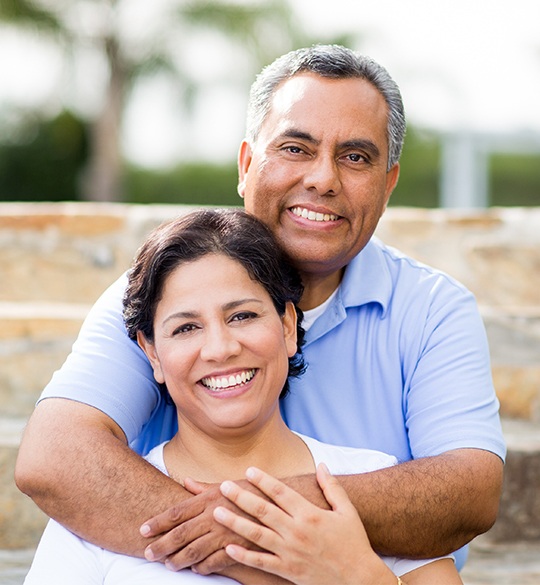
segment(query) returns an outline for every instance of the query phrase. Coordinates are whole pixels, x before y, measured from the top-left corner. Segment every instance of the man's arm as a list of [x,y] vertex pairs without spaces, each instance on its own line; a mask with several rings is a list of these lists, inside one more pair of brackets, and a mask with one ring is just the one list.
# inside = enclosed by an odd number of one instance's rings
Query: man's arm
[[[456,550],[492,526],[496,518],[502,482],[502,461],[497,455],[478,449],[460,449],[432,457],[412,461],[373,472],[339,477],[340,481],[363,521],[372,546],[380,553],[390,556],[428,558],[444,555]],[[226,544],[221,533],[221,540],[209,538],[209,534],[200,535],[172,529],[178,524],[192,518],[190,502],[147,522],[151,536],[164,535],[149,546],[157,560],[169,557],[170,568],[179,569],[198,561],[197,569],[202,573],[222,571],[230,561],[224,552],[215,552]],[[293,478],[289,478],[283,481],[312,502],[322,507],[328,507],[314,474]],[[224,504],[225,500],[219,501],[219,490],[212,488],[215,493],[212,508]]]
[[115,551],[141,557],[149,541],[140,535],[139,528],[145,519],[190,496],[181,486],[158,470],[127,447],[124,433],[110,418],[95,408],[71,400],[48,398],[38,404],[26,428],[19,452],[15,474],[17,486],[34,500],[39,507],[52,517],[86,540]]
[[[415,558],[428,558],[444,555],[456,550],[489,529],[496,520],[502,484],[503,464],[499,457],[487,451],[476,449],[460,449],[432,457],[415,460],[373,472],[358,475],[340,476],[340,481],[363,521],[373,547],[381,554],[392,556]],[[286,482],[302,494],[305,490],[302,485],[311,486],[313,495],[304,494],[310,499],[320,498],[311,479],[294,478]]]

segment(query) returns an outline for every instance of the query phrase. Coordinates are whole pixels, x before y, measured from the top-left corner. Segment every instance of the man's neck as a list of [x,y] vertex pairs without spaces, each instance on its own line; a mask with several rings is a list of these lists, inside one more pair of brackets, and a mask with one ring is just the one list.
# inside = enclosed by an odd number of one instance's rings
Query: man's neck
[[301,273],[304,288],[304,292],[301,300],[299,306],[304,312],[319,306],[327,300],[337,288],[342,280],[344,268],[329,275],[322,276],[310,273]]

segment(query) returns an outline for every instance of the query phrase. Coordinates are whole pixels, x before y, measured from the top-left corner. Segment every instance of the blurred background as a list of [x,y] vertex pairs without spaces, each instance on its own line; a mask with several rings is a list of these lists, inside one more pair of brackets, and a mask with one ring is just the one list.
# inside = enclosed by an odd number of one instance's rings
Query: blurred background
[[386,67],[402,89],[409,125],[402,162],[401,178],[390,204],[402,206],[480,208],[494,206],[540,206],[540,3],[536,0],[455,0],[445,3],[422,0],[335,0],[326,3],[309,0],[0,0],[0,201],[116,201],[142,203],[240,204],[236,191],[236,152],[244,132],[244,119],[249,87],[260,69],[282,53],[315,43],[340,43],[367,54]]

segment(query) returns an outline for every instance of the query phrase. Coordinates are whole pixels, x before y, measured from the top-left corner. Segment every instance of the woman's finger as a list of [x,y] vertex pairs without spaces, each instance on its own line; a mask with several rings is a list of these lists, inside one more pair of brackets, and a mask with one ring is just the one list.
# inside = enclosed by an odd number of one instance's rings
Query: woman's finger
[[331,475],[325,463],[320,463],[317,467],[316,475],[318,483],[328,503],[329,503],[333,510],[348,510],[355,509],[345,490],[339,482],[338,479]]
[[267,527],[283,535],[287,533],[287,527],[292,521],[289,515],[279,507],[260,496],[230,481],[222,482],[220,487],[221,493],[241,510]]
[[250,483],[256,487],[269,498],[278,506],[290,516],[296,515],[303,508],[313,506],[304,497],[281,481],[267,473],[255,467],[251,467],[246,470],[246,477]]
[[272,552],[278,551],[283,545],[283,540],[279,534],[272,530],[272,529],[239,515],[225,507],[219,506],[213,512],[215,520],[233,532],[259,547]]

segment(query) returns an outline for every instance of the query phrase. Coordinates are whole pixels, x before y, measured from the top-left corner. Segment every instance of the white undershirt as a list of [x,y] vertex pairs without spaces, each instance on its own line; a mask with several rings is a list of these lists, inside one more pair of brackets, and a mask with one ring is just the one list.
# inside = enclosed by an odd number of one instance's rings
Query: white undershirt
[[313,309],[307,310],[303,312],[304,317],[302,322],[302,326],[305,331],[309,330],[315,321],[326,309],[330,304],[336,295],[339,289],[339,285],[328,298],[321,304]]

